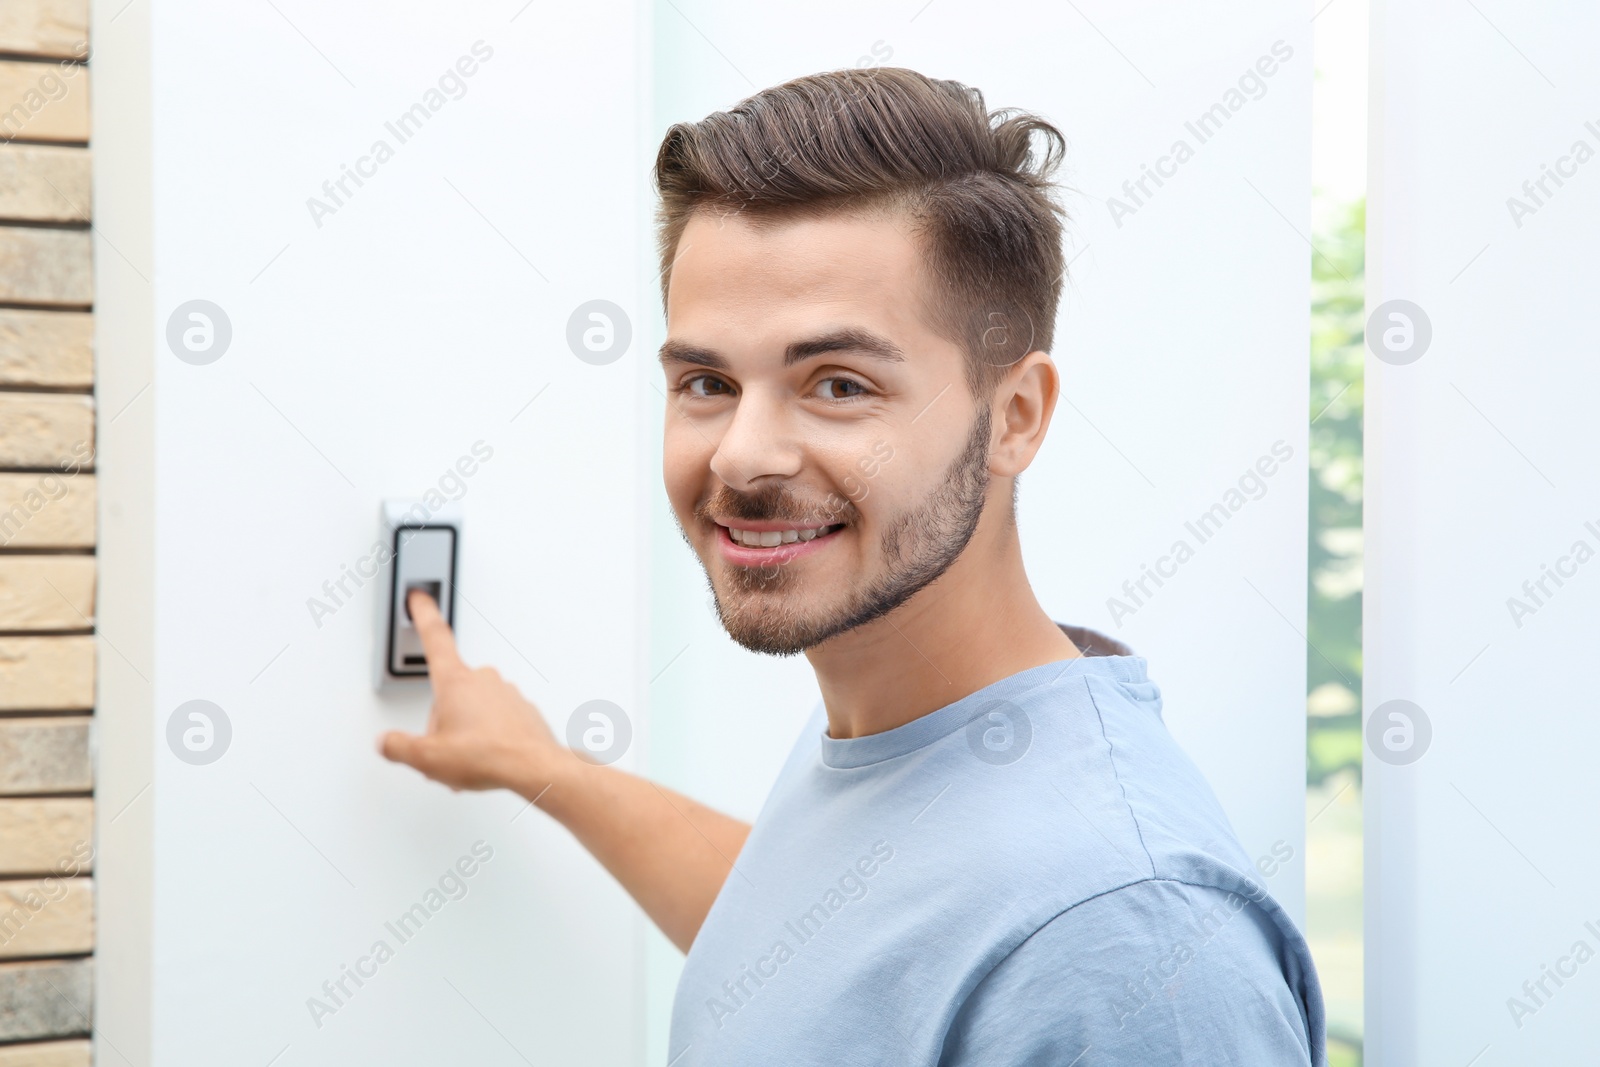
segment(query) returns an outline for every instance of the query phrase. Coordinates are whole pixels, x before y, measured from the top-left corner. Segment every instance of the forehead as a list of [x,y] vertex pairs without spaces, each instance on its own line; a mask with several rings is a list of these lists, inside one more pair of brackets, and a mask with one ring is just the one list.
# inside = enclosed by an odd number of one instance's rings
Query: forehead
[[922,289],[921,260],[907,221],[894,216],[838,213],[815,217],[755,217],[746,212],[713,213],[703,208],[692,216],[682,233],[671,270],[667,309],[669,332],[734,329],[791,330],[823,318],[860,321],[891,333],[926,332],[918,314]]

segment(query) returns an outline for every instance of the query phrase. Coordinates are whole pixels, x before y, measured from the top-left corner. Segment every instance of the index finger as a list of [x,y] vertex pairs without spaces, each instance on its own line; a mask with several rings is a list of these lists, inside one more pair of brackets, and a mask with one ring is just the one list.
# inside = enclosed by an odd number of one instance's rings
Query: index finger
[[442,616],[434,599],[426,592],[413,588],[407,594],[406,602],[423,647],[430,672],[437,673],[448,670],[464,669],[464,663],[460,658],[451,628]]

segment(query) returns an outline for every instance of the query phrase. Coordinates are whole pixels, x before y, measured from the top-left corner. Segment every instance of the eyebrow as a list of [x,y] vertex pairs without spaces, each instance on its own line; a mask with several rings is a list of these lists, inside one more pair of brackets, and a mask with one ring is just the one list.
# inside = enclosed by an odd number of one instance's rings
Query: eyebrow
[[[905,362],[904,352],[888,339],[869,331],[853,327],[839,329],[811,338],[792,342],[785,348],[784,365],[788,367],[822,354],[841,351],[857,352],[888,362]],[[729,361],[713,350],[669,338],[660,348],[659,359],[663,364],[684,363],[724,371],[729,370]]]

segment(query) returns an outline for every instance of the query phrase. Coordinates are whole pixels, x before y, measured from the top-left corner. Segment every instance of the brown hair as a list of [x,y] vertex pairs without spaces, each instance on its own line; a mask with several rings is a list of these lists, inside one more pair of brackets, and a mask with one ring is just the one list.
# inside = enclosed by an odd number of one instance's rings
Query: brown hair
[[[1039,117],[1010,108],[987,113],[981,92],[956,81],[932,79],[903,67],[823,72],[769,88],[698,122],[674,124],[661,143],[655,167],[661,293],[665,308],[672,267],[684,227],[699,208],[749,212],[755,220],[834,213],[896,211],[909,217],[925,245],[931,289],[924,298],[924,321],[968,353],[968,386],[976,397],[988,396],[1008,366],[1032,350],[1049,350],[1064,273],[1061,208],[1052,197],[1051,174],[1064,156],[1066,143],[1057,129]],[[1035,132],[1045,138],[1042,158],[1032,150]]]

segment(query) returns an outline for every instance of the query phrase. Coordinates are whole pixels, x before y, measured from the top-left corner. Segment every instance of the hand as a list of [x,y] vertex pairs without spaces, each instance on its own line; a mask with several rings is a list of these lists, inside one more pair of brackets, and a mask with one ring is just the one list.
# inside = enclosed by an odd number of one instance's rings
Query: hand
[[434,701],[425,735],[392,730],[381,737],[379,748],[385,758],[408,765],[457,791],[512,788],[522,792],[543,790],[564,751],[534,705],[491,667],[469,668],[459,656],[453,634],[430,595],[414,589],[408,594],[407,605],[422,642],[433,688]]

